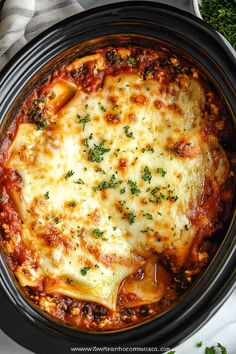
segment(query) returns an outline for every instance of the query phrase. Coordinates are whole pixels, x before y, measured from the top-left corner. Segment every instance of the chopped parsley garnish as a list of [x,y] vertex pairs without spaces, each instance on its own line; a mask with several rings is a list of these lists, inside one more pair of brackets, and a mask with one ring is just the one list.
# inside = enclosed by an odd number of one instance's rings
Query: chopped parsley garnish
[[105,171],[103,169],[99,168],[98,169],[97,168],[95,172],[99,172],[105,175]]
[[152,175],[148,167],[149,166],[145,166],[145,167],[142,174],[141,178],[145,181],[147,181],[149,183],[151,182],[152,176]]
[[83,235],[85,231],[85,230],[83,227],[82,230],[80,226],[77,226],[77,236],[79,237],[83,236]]
[[74,181],[74,183],[79,184],[85,185],[83,184],[85,184],[83,180],[80,178],[78,180]]
[[136,59],[131,56],[130,57],[129,55],[128,60],[132,65],[136,65],[137,63]]
[[65,177],[65,179],[72,177],[74,175],[74,171],[73,170],[69,170],[66,174]]
[[178,200],[178,196],[177,195],[173,196],[167,197],[167,200],[169,200],[173,202],[176,202]]
[[226,37],[236,50],[236,35],[235,37],[236,29],[236,11],[235,0],[202,0],[200,6],[200,11],[203,18],[206,22],[210,24],[214,27]]
[[88,159],[89,161],[94,162],[100,163],[104,159],[103,156],[106,153],[110,151],[110,149],[109,148],[105,148],[104,146],[106,142],[106,140],[104,140],[98,145],[94,144],[94,147],[89,149]]
[[84,129],[86,124],[91,121],[90,115],[88,113],[84,118],[80,118],[79,114],[78,116],[80,125],[81,123],[83,127],[83,131]]
[[165,199],[165,195],[164,194],[160,192],[158,196],[157,193],[158,193],[160,189],[159,187],[154,187],[156,188],[152,189],[151,194],[156,198],[154,199],[149,199],[149,202],[154,203],[160,203],[162,199]]
[[128,220],[131,226],[135,221],[135,217],[136,217],[133,212],[129,212],[131,213],[128,213]]
[[47,191],[44,195],[44,197],[47,201],[50,197],[49,194],[49,191]]
[[209,347],[211,348],[208,347],[206,348],[205,349],[205,354],[216,354],[214,347]]
[[149,220],[153,220],[153,218],[151,214],[147,213],[142,215],[147,218]]
[[154,232],[154,229],[150,228],[151,227],[147,227],[147,229],[142,230],[139,232],[145,233],[150,232],[148,231]]
[[227,352],[226,348],[219,343],[218,342],[217,346],[220,350],[221,348],[221,354],[227,354]]
[[107,189],[114,189],[118,186],[124,182],[120,180],[116,180],[116,178],[114,174],[113,174],[110,179],[109,181],[102,181],[96,188],[95,186],[95,190],[97,190],[101,191]]
[[169,187],[168,191],[168,195],[166,196],[166,200],[169,200],[171,202],[176,202],[178,200],[178,196],[177,195],[173,195],[174,191],[174,189],[171,189],[169,183],[168,185],[168,189]]
[[57,224],[61,223],[61,221],[57,216],[55,219],[55,223]]
[[149,151],[153,153],[154,153],[154,148],[153,148],[149,146],[145,147],[147,148],[142,148],[142,153],[149,152]]
[[87,272],[91,269],[89,266],[86,266],[80,270],[81,275],[84,276],[88,273]]
[[36,123],[35,123],[37,127],[38,130],[43,129],[43,128],[48,126],[48,122],[46,121],[36,121]]
[[123,187],[120,191],[120,194],[124,194],[126,190],[125,186],[124,189]]
[[221,354],[227,354],[227,352],[226,348],[219,343],[218,342],[217,346],[207,347],[205,349],[205,354],[215,354],[220,353],[218,352],[220,351],[215,348],[219,348],[221,352]]
[[107,112],[106,111],[105,107],[100,103],[102,102],[98,102],[98,104],[100,108],[103,112]]
[[89,108],[88,107],[88,104],[85,104],[85,109]]
[[76,206],[76,202],[71,202],[67,204],[69,205],[67,206],[71,207],[75,207]]
[[202,347],[203,344],[201,340],[200,342],[197,343],[197,347],[200,347],[198,348]]
[[151,192],[152,195],[155,196],[156,196],[157,192],[159,191],[159,187],[155,187]]
[[[149,202],[156,203],[160,203],[162,199],[163,200],[166,200],[171,202],[175,202],[178,200],[178,196],[177,195],[173,195],[174,191],[174,189],[170,189],[170,186],[169,183],[167,187],[159,187],[157,186],[151,190],[151,194],[155,197],[155,200],[151,199],[149,199]],[[160,189],[167,190],[167,194],[162,194],[164,193],[160,192]],[[159,195],[158,193],[159,191]]]
[[124,200],[119,200],[119,204],[122,206],[124,206],[126,203],[126,201]]
[[168,173],[162,168],[157,168],[156,172],[160,174],[161,174],[162,177],[166,177],[164,176]]
[[113,106],[113,110],[117,110],[119,108],[117,104]]
[[127,126],[123,127],[123,129],[125,133],[125,135],[129,138],[134,138],[133,132],[130,132],[130,126]]
[[130,188],[131,194],[134,195],[138,196],[141,192],[141,191],[139,188],[138,190],[137,183],[136,181],[128,180],[128,184]]
[[97,238],[101,238],[103,236],[104,232],[100,230],[97,228],[92,231],[92,232],[96,239]]
[[155,203],[159,203],[158,204],[162,202],[160,201],[166,197],[161,193],[160,194],[158,197],[157,196],[155,200],[149,199],[149,202]]
[[85,147],[89,148],[88,140],[90,139],[86,138],[83,143]]
[[85,139],[83,143],[85,147],[89,148],[89,139],[90,141],[93,137],[93,133],[91,133],[89,137]]

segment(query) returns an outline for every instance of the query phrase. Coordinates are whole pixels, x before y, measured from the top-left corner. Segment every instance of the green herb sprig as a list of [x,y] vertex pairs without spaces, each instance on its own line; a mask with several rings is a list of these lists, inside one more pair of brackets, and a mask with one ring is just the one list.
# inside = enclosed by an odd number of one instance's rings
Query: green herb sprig
[[130,131],[130,126],[127,126],[123,127],[124,132],[126,136],[126,137],[130,138],[134,138],[133,132]]
[[111,150],[109,149],[111,148],[105,148],[105,146],[106,140],[104,140],[100,142],[99,145],[94,144],[94,147],[89,149],[88,159],[89,161],[94,162],[100,163],[104,159],[103,155]]
[[86,276],[87,273],[90,269],[90,267],[86,266],[80,270],[80,272],[82,276]]
[[86,124],[90,122],[91,120],[91,118],[89,114],[88,113],[85,117],[81,118],[80,117],[78,114],[79,122],[81,125],[82,123],[83,129],[84,131]]
[[143,171],[142,176],[141,176],[143,180],[148,182],[149,183],[151,182],[152,176],[151,172],[148,167],[149,166],[145,166],[144,170]]
[[114,189],[118,186],[124,182],[120,180],[117,180],[115,175],[113,174],[110,179],[109,181],[102,181],[96,188],[95,186],[95,190],[97,190],[101,191],[107,189]]
[[227,38],[235,50],[236,50],[236,0],[202,0],[200,7],[200,11],[202,16],[205,21],[214,27],[222,34]]
[[137,183],[136,181],[128,180],[128,184],[130,188],[131,194],[134,195],[138,196],[141,192],[141,190],[137,187]]

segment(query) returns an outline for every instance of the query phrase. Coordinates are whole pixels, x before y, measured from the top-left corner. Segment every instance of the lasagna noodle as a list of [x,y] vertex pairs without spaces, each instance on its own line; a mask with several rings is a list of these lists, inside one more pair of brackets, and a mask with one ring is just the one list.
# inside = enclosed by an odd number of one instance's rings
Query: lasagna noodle
[[[172,82],[165,87],[155,80],[144,80],[137,74],[126,73],[115,76],[106,76],[102,90],[86,93],[69,85],[71,94],[69,102],[58,112],[56,124],[48,129],[39,130],[32,124],[20,124],[15,138],[10,148],[7,167],[16,170],[22,179],[22,190],[14,198],[23,222],[22,229],[22,239],[36,260],[36,268],[29,263],[23,264],[16,273],[22,285],[35,285],[43,278],[47,279],[45,291],[58,293],[80,299],[100,303],[114,310],[116,306],[118,290],[122,281],[142,266],[150,255],[168,250],[177,256],[181,265],[184,261],[197,230],[191,222],[191,212],[202,197],[205,180],[217,172],[219,183],[223,183],[227,174],[227,159],[220,145],[221,159],[216,164],[212,157],[211,145],[203,139],[201,131],[202,125],[201,110],[205,103],[203,91],[199,82],[190,78],[186,87],[182,89]],[[153,279],[152,275],[140,288],[133,279],[126,287],[139,298],[133,306],[158,301],[163,293],[163,283],[153,286]],[[171,148],[176,141],[186,141],[192,154],[185,158],[175,155]],[[106,150],[96,161],[92,152],[99,146]],[[63,97],[63,83],[57,91]],[[75,62],[71,68],[80,64]],[[218,144],[213,139],[211,144]]]

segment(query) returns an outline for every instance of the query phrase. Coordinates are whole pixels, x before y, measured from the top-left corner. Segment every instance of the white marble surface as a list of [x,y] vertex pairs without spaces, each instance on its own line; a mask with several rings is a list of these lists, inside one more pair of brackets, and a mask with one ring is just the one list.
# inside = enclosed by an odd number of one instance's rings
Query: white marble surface
[[[209,346],[217,345],[217,343],[221,343],[223,345],[227,348],[227,354],[236,354],[236,289],[233,293],[224,304],[218,311],[201,329],[188,339],[182,343],[182,344],[175,348],[177,354],[201,354],[205,353],[205,347]],[[196,347],[196,344],[200,342],[201,340],[203,343],[202,349]]]
[[[205,354],[205,347],[215,345],[219,342],[227,348],[227,354],[236,354],[236,289],[234,292],[225,303],[213,317],[196,333],[180,345],[173,349],[176,351],[176,354]],[[8,337],[0,330],[0,354],[30,354],[31,352],[25,349],[16,343]],[[198,348],[196,344],[201,341],[203,342],[202,348]]]

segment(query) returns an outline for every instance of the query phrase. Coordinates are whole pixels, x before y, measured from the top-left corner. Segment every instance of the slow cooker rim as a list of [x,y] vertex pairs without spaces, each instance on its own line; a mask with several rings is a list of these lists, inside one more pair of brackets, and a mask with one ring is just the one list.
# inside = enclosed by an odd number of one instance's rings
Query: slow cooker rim
[[109,4],[89,9],[76,14],[69,17],[51,26],[41,33],[34,38],[29,42],[15,54],[3,68],[0,73],[0,82],[11,68],[21,59],[23,55],[33,48],[34,46],[39,44],[41,40],[45,41],[47,35],[51,35],[59,29],[65,25],[78,21],[78,19],[82,19],[86,16],[87,17],[95,15],[99,12],[119,9],[133,7],[142,7],[147,8],[149,5],[153,11],[153,7],[160,10],[166,10],[171,12],[178,16],[183,17],[189,22],[193,22],[208,31],[208,35],[211,35],[215,40],[219,42],[223,50],[226,51],[230,59],[234,62],[234,58],[225,43],[221,39],[217,31],[209,24],[205,22],[201,19],[195,16],[191,13],[187,11],[182,10],[173,6],[161,3],[150,1],[137,0],[135,1],[117,2],[113,4]]
[[[0,74],[0,81],[2,88],[0,92],[0,97],[4,103],[8,85],[11,85],[8,80],[14,80],[14,77],[17,76],[18,68],[26,65],[28,57],[32,58],[32,52],[37,54],[38,49],[45,54],[44,44],[47,43],[46,47],[51,48],[49,41],[53,44],[54,37],[57,37],[59,31],[66,26],[71,27],[73,22],[80,21],[80,25],[84,25],[82,20],[86,19],[92,21],[94,16],[96,18],[97,13],[102,12],[103,16],[115,16],[108,12],[113,10],[117,12],[115,15],[118,16],[118,12],[118,11],[128,7],[128,11],[132,8],[140,10],[142,8],[151,11],[150,18],[152,18],[154,12],[153,8],[158,11],[167,12],[169,16],[180,18],[191,24],[191,31],[194,26],[203,31],[205,35],[211,38],[210,44],[202,42],[204,49],[208,49],[211,55],[211,59],[213,59],[215,53],[217,58],[222,52],[225,56],[219,58],[221,65],[217,62],[218,66],[227,66],[225,72],[226,78],[231,86],[231,91],[233,92],[233,86],[236,87],[236,77],[233,76],[234,70],[231,68],[236,68],[236,64],[231,52],[225,44],[220,38],[217,32],[209,25],[205,23],[188,12],[163,4],[154,3],[150,1],[129,1],[124,2],[106,5],[91,9],[72,16],[54,25],[39,35],[31,41],[16,54],[2,70]],[[213,44],[217,44],[221,48],[221,52],[216,53],[212,52]],[[130,17],[126,17],[127,10],[122,13],[122,19]],[[57,44],[62,42],[57,38]],[[3,116],[5,108],[3,104]],[[226,75],[229,71],[231,74]],[[58,54],[58,50],[54,56]],[[35,73],[33,72],[30,77]]]

